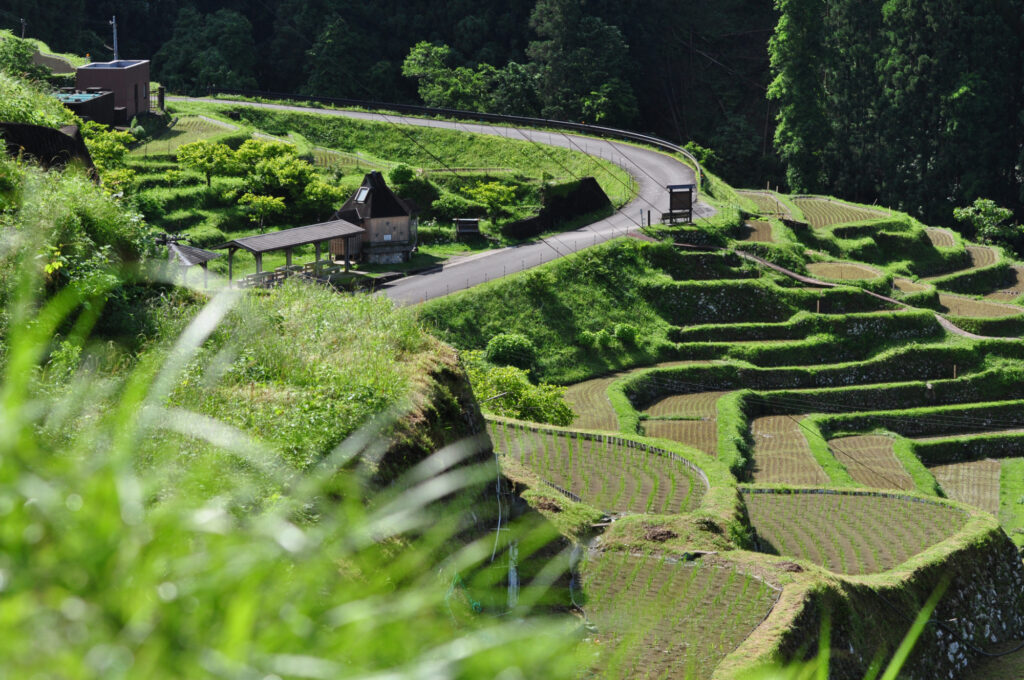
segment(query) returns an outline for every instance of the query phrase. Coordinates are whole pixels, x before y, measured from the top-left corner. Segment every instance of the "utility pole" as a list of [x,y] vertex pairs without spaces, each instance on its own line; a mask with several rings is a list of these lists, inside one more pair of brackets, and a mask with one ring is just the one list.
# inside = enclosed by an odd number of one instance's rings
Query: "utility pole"
[[27,24],[26,20],[23,18],[20,19],[21,25],[21,39],[25,39],[25,32]]
[[113,16],[111,21],[109,22],[113,29],[113,60],[118,62],[119,58],[118,40],[117,31],[116,16]]

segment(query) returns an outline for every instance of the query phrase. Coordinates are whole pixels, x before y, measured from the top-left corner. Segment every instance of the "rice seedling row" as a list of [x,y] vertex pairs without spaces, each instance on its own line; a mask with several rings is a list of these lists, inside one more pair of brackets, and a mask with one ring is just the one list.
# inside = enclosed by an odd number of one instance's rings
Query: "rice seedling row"
[[1014,316],[1024,313],[1024,308],[983,300],[975,299],[941,292],[937,295],[944,311],[957,316],[980,318],[992,318]]
[[740,229],[738,240],[754,242],[772,242],[773,240],[771,225],[767,221],[754,220],[746,221]]
[[566,390],[565,399],[576,416],[573,425],[578,428],[583,429],[615,431],[619,429],[618,417],[607,396],[606,389],[619,376],[613,376],[589,380],[569,386]]
[[717,422],[714,418],[700,420],[649,420],[643,421],[642,428],[646,436],[672,440],[695,448],[711,456],[717,456],[718,442]]
[[949,498],[972,505],[988,512],[998,515],[999,511],[1001,463],[997,460],[987,459],[932,467],[930,470],[944,490]]
[[754,462],[753,475],[756,483],[776,483],[810,485],[823,485],[828,483],[828,477],[814,458],[799,422],[805,416],[797,415],[756,417],[751,423],[751,431],[754,441]]
[[819,228],[848,222],[874,220],[888,216],[887,212],[869,209],[823,198],[805,197],[799,197],[791,199],[798,206],[812,227]]
[[653,404],[643,412],[650,417],[669,417],[674,416],[706,418],[715,416],[717,400],[722,396],[728,393],[727,391],[710,391],[706,392],[672,395],[664,398]]
[[789,212],[787,206],[777,199],[771,192],[749,191],[737,191],[741,196],[754,202],[758,210],[762,214],[775,214],[789,217]]
[[883,275],[880,271],[869,266],[851,263],[837,262],[817,262],[806,265],[810,275],[815,277],[838,280],[864,280],[877,278]]
[[966,514],[955,508],[927,501],[878,493],[842,493],[823,490],[792,493],[760,489],[743,488],[743,492],[751,522],[765,550],[786,556],[805,559],[838,573],[855,574],[877,573],[894,567],[958,531],[966,522]]
[[739,645],[765,617],[777,599],[777,591],[760,580],[732,567],[679,561],[662,556],[615,553],[592,553],[583,565],[580,581],[584,598],[582,605],[588,619],[596,629],[594,640],[601,653],[593,668],[601,678],[662,678],[671,677],[708,678],[722,659]]
[[934,247],[952,248],[956,247],[956,241],[952,233],[946,229],[934,227],[926,227],[924,232]]
[[882,435],[862,435],[834,439],[827,442],[837,460],[844,465],[854,480],[863,485],[875,488],[902,489],[910,490],[915,488],[914,482],[895,455],[893,438]]
[[697,507],[705,491],[704,481],[683,461],[674,459],[668,452],[660,453],[626,445],[618,438],[582,438],[568,433],[540,431],[515,425],[491,422],[487,428],[497,452],[514,459],[549,483],[572,493],[584,502],[607,512],[649,512],[666,514],[687,512]]

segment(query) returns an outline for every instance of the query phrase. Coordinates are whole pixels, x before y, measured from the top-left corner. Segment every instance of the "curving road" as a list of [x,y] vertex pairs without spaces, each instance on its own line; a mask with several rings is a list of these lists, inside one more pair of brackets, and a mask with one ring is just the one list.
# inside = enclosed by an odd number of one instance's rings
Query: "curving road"
[[[638,195],[613,215],[585,227],[531,243],[450,259],[439,271],[402,278],[385,285],[381,291],[400,304],[416,304],[530,268],[639,229],[642,215],[645,222],[648,210],[655,219],[668,210],[667,184],[695,184],[695,174],[692,168],[667,154],[621,142],[558,132],[472,122],[410,117],[401,115],[325,109],[220,99],[192,99],[169,97],[168,100],[197,101],[255,107],[429,127],[438,127],[529,141],[541,144],[569,148],[611,161],[629,172],[637,181]],[[716,211],[710,206],[698,200],[694,210],[695,217],[709,217]]]

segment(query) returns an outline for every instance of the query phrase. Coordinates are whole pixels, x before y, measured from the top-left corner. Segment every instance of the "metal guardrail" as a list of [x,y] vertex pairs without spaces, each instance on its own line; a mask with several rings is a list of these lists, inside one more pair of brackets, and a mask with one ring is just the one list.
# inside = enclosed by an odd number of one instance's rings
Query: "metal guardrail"
[[703,184],[703,173],[699,161],[685,148],[663,139],[654,136],[616,128],[542,118],[489,113],[363,100],[257,90],[210,88],[209,94],[273,99],[300,102],[316,102],[372,110],[382,110],[426,116],[439,116],[487,122],[508,123],[532,127],[563,129],[603,137],[628,140],[651,145],[686,157],[695,169],[698,189]]

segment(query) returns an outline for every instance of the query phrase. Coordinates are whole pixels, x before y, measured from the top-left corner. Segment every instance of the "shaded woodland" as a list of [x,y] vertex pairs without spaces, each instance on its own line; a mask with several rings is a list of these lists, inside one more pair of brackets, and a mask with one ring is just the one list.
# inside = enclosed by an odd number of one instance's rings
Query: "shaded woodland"
[[109,16],[117,13],[122,56],[153,59],[155,77],[176,92],[203,93],[210,87],[248,88],[548,116],[627,127],[694,144],[709,167],[736,184],[759,187],[771,182],[791,191],[819,192],[897,207],[933,222],[952,223],[952,209],[984,196],[1021,214],[1024,82],[1021,43],[1024,0],[988,0],[967,4],[946,0],[730,0],[682,3],[665,0],[513,0],[509,2],[298,0],[216,0],[198,6],[178,0],[70,0],[10,0],[0,11],[0,26],[20,31],[20,17],[28,20],[26,36],[43,39],[57,50],[111,57]]

